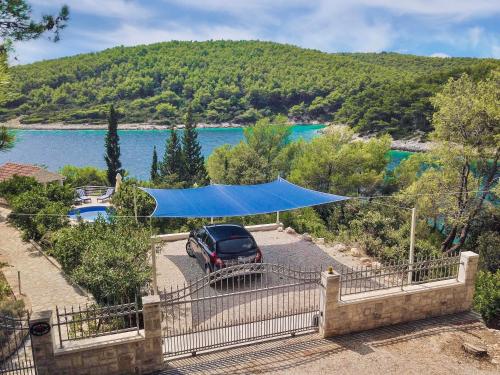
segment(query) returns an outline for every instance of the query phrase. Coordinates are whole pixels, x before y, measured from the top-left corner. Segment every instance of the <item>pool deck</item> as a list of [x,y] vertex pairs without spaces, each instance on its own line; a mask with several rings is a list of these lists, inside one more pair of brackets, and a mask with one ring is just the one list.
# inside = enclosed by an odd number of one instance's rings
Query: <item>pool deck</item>
[[72,209],[81,208],[92,206],[111,206],[111,204],[108,200],[104,202],[98,202],[97,199],[99,197],[95,196],[90,196],[91,202],[89,203],[87,203],[75,205],[72,206]]

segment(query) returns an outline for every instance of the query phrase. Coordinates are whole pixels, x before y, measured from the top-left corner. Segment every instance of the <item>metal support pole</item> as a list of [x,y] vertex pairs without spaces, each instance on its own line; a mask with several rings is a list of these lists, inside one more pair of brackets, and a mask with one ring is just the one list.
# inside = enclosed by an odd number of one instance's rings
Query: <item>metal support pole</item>
[[214,222],[214,218],[212,216],[210,219],[211,224],[215,223]]
[[22,295],[21,282],[21,272],[19,271],[17,271],[18,277],[18,290],[20,295]]
[[408,285],[411,285],[412,281],[413,268],[414,258],[415,233],[416,223],[416,207],[414,207],[413,209],[412,207],[411,222],[410,244],[409,255],[409,262],[408,281]]
[[155,241],[152,234],[152,220],[150,217],[150,222],[151,242],[151,249],[152,265],[152,269],[153,289],[153,295],[158,294],[157,277],[156,256]]
[[279,224],[280,222],[280,213],[278,210],[276,213],[276,224]]
[[138,222],[138,218],[137,203],[136,190],[136,186],[134,186],[133,192],[134,210],[135,220],[137,224]]

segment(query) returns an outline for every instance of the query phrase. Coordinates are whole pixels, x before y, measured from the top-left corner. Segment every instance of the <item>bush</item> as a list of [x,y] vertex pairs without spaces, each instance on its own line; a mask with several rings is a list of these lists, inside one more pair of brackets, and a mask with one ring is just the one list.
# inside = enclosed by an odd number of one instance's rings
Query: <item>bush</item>
[[24,240],[32,239],[39,239],[41,236],[37,229],[36,220],[36,216],[50,201],[43,193],[42,189],[35,189],[20,194],[11,200],[12,211],[9,217],[12,222],[19,228],[22,230]]
[[51,253],[61,264],[65,272],[76,282],[89,290],[98,302],[112,301],[122,301],[133,298],[140,288],[144,286],[150,279],[151,271],[148,261],[148,255],[150,248],[150,242],[149,231],[136,225],[130,220],[117,219],[108,224],[103,220],[98,220],[93,223],[82,223],[77,226],[62,229],[54,237],[54,245]]
[[328,235],[325,224],[314,209],[309,207],[303,209],[286,212],[282,214],[282,220],[285,227],[289,226],[296,230],[299,233],[308,233],[316,237],[324,237]]
[[66,177],[65,183],[73,187],[88,186],[108,186],[106,171],[101,169],[89,166],[81,167],[66,165],[59,171],[62,175]]
[[21,300],[17,300],[8,299],[0,301],[0,315],[5,316],[16,318],[18,318],[24,316],[25,312],[25,306],[23,301]]
[[[67,214],[73,201],[74,194],[72,189],[67,186],[61,186],[57,184],[49,184],[46,188],[38,184],[32,186],[32,190],[27,190],[21,193],[11,197],[9,201],[12,209],[9,218],[17,227],[21,229],[25,240],[31,239],[38,240],[42,238],[47,232],[56,230],[66,225],[68,221],[66,217],[62,216]],[[20,190],[24,190],[27,185],[22,181]]]
[[0,182],[0,196],[3,197],[9,201],[16,196],[22,193],[32,190],[36,188],[40,188],[42,186],[35,179],[31,177],[19,176],[16,175],[11,178],[7,180]]
[[477,246],[476,250],[479,254],[479,265],[481,269],[491,272],[495,272],[500,269],[500,234],[492,231],[488,231],[480,235],[477,241]]
[[500,270],[498,270],[494,273],[486,271],[479,271],[476,281],[476,286],[474,298],[474,309],[479,312],[488,325],[497,329],[500,329]]

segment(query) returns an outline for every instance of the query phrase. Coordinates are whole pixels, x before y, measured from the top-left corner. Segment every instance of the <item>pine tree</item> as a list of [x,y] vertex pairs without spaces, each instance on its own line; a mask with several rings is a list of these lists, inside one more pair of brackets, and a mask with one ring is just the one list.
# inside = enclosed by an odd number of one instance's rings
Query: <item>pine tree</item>
[[198,141],[197,136],[196,126],[194,122],[191,105],[189,105],[185,117],[185,127],[183,135],[183,157],[185,174],[184,179],[189,186],[196,184],[201,185],[207,184],[208,178],[204,163],[204,159],[201,153],[201,147]]
[[120,151],[118,129],[118,114],[115,110],[113,105],[111,105],[109,110],[108,117],[108,129],[105,141],[105,145],[106,151],[105,159],[107,166],[107,176],[109,184],[113,187],[116,183],[116,177],[117,173],[122,173],[120,158]]
[[184,176],[183,165],[184,165],[182,151],[180,142],[176,132],[172,127],[171,129],[170,136],[167,141],[164,156],[162,162],[160,166],[160,174],[162,178],[168,182],[182,182],[181,177]]
[[158,163],[158,159],[156,147],[155,145],[154,147],[152,159],[152,163],[150,173],[150,178],[152,182],[156,181],[157,180],[159,176]]

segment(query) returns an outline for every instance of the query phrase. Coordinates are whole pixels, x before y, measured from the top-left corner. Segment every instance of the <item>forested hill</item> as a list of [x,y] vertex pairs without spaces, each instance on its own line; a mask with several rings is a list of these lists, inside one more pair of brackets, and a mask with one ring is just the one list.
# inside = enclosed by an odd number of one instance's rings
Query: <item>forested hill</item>
[[54,122],[64,121],[69,123],[104,122],[107,104],[114,103],[121,113],[123,122],[153,122],[165,124],[180,123],[189,102],[199,121],[214,123],[225,122],[250,123],[261,117],[282,113],[297,120],[336,121],[353,125],[361,132],[383,131],[398,135],[430,130],[429,119],[432,110],[429,99],[449,77],[468,72],[478,79],[485,77],[491,69],[500,69],[500,62],[494,59],[448,58],[431,58],[391,53],[369,54],[332,54],[275,43],[254,41],[210,41],[206,42],[169,42],[131,47],[117,47],[100,52],[80,55],[15,67],[11,70],[12,96],[0,109],[1,119],[22,116],[23,123]]

